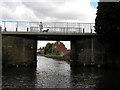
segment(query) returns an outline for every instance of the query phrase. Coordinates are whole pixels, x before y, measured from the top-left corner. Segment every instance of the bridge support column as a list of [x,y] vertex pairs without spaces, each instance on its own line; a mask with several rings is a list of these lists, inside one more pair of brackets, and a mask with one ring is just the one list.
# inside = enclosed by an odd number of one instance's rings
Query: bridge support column
[[93,39],[89,38],[91,39],[84,39],[71,41],[71,66],[76,66],[74,67],[79,66],[85,66],[94,65],[95,61],[94,60],[94,52],[95,54],[94,50],[94,46]]
[[37,41],[37,40],[27,38],[15,36],[2,36],[2,54],[3,52],[2,57],[2,63],[3,67],[6,66],[18,66],[16,67],[23,66],[36,66],[36,61],[37,61],[36,57]]
[[75,68],[78,64],[78,55],[77,42],[76,40],[72,41],[71,42],[71,60],[70,64],[73,68],[75,65]]

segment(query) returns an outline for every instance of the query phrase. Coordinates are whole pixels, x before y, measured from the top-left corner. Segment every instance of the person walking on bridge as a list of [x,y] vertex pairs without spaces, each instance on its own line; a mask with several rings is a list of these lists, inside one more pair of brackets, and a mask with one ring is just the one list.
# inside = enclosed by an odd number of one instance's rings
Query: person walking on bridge
[[43,26],[41,21],[39,27],[40,28],[40,32],[42,32]]

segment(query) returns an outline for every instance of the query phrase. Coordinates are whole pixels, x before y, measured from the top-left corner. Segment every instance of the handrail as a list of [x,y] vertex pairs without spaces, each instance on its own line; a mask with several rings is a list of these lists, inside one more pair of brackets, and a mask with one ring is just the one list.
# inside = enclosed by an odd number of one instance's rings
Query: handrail
[[[96,24],[92,23],[84,23],[70,22],[42,22],[43,24],[43,29],[50,29],[49,32],[53,32],[51,31],[57,32],[55,31],[59,32],[57,31],[67,33],[71,32],[72,33],[78,32],[76,33],[83,33],[87,32],[92,33],[96,33],[92,30],[94,30],[94,25]],[[11,31],[11,30],[16,32],[19,31],[23,31],[27,32],[25,31],[29,32],[32,31],[29,29],[31,29],[30,27],[38,29],[38,31],[40,30],[39,27],[40,22],[36,22],[22,21],[2,21],[2,29],[3,27],[2,31],[7,31],[7,32]]]

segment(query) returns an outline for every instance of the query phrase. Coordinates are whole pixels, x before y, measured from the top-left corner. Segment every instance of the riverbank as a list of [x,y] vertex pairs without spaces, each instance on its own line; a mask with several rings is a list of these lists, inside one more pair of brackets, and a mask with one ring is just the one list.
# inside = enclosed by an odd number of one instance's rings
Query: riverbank
[[69,62],[70,62],[70,57],[69,56],[65,56],[55,55],[50,55],[38,54],[38,56],[43,56],[49,58],[51,58],[59,60],[63,60]]

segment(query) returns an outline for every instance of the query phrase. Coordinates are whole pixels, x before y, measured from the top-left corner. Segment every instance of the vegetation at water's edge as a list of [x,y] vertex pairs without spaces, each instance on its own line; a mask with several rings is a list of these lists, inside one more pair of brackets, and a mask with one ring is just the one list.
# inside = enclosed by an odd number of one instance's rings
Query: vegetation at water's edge
[[51,58],[59,60],[63,60],[69,62],[70,62],[70,53],[68,56],[68,54],[64,56],[56,55],[50,55],[38,54],[38,56],[42,56]]
[[38,56],[54,56],[58,57],[62,57],[64,56],[56,55],[48,55],[42,54],[38,54]]

